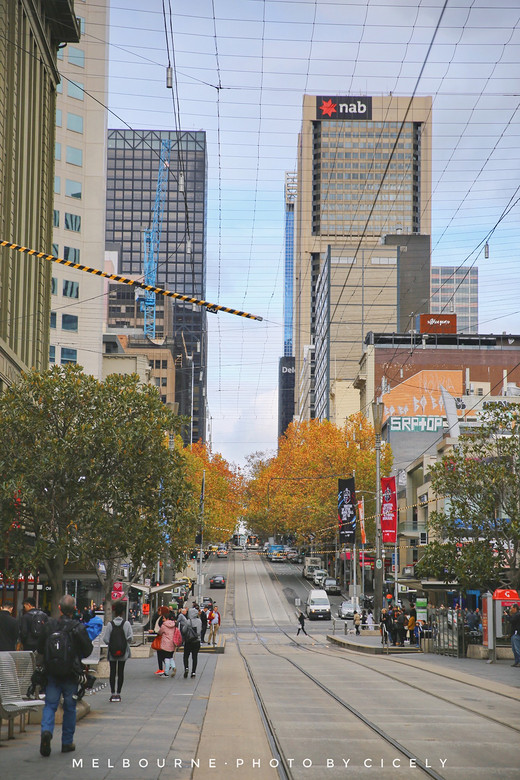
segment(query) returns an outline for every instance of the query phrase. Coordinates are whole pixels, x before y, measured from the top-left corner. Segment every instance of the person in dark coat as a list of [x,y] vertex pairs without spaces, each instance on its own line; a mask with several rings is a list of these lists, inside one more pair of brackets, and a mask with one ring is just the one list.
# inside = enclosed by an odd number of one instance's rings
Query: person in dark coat
[[301,630],[307,637],[308,635],[305,629],[305,617],[301,610],[298,616],[298,620],[300,624],[300,627],[298,628],[297,635],[298,636]]
[[12,617],[10,610],[6,607],[0,609],[0,651],[15,651],[18,635],[18,622],[16,618]]
[[207,615],[207,607],[203,607],[199,614],[202,626],[201,633],[201,644],[204,644],[205,640],[205,636],[207,629],[208,622]]
[[37,621],[42,628],[42,622],[47,622],[48,618],[47,614],[36,608],[36,603],[33,598],[29,597],[23,601],[23,613],[20,619],[19,630],[19,641],[23,650],[36,651],[40,634],[33,631],[33,622]]
[[65,595],[60,599],[59,607],[61,615],[59,620],[49,619],[45,625],[39,640],[37,650],[45,657],[45,651],[49,637],[56,632],[65,630],[70,633],[70,637],[73,654],[73,668],[64,676],[56,677],[47,671],[47,683],[45,693],[45,705],[42,713],[41,728],[40,754],[46,758],[51,754],[51,743],[55,722],[55,715],[62,696],[63,701],[62,744],[61,751],[65,753],[75,751],[73,740],[76,724],[76,709],[78,685],[78,673],[81,669],[81,659],[91,655],[93,646],[85,627],[82,623],[73,619],[75,611],[75,599],[69,595]]

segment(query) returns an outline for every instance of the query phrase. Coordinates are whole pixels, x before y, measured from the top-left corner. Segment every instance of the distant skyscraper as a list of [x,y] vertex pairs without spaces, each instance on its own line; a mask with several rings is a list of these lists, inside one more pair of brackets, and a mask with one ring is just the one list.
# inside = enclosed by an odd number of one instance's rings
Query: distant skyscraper
[[366,333],[404,330],[414,314],[428,311],[430,288],[431,98],[385,97],[320,97],[305,95],[303,101],[303,118],[298,151],[297,194],[295,210],[294,310],[295,397],[297,418],[306,419],[314,416],[342,423],[346,416],[359,410],[359,393],[354,385]]
[[478,268],[469,268],[450,266],[434,266],[431,270],[431,298],[430,313],[457,314],[457,332],[462,333],[479,333],[478,316]]
[[283,356],[280,360],[279,365],[278,425],[278,436],[283,435],[294,414],[294,392],[295,380],[293,348],[293,310],[294,264],[294,212],[297,189],[297,178],[295,173],[287,171],[285,179],[285,262],[284,285],[284,333]]
[[[62,78],[57,97],[56,116],[55,179],[53,253],[67,260],[100,269],[104,268],[106,124],[108,93],[108,0],[89,1],[75,4],[82,36],[79,42],[58,50],[58,64]],[[102,379],[102,350],[105,283],[98,277],[57,264],[52,265],[50,364],[78,363],[90,374]]]
[[[143,231],[152,226],[156,192],[161,142],[166,139],[170,144],[169,172],[165,194],[161,236],[158,258],[157,285],[201,299],[205,299],[206,253],[206,137],[204,132],[187,132],[144,130],[109,130],[107,164],[107,207],[106,240],[108,247],[119,250],[120,264],[119,272],[125,275],[143,275]],[[158,298],[156,338],[173,340],[178,358],[175,397],[180,415],[193,416],[192,441],[205,440],[206,398],[206,309],[195,305]],[[119,327],[134,326],[135,305],[133,301],[111,300],[109,311],[109,323],[117,322]]]

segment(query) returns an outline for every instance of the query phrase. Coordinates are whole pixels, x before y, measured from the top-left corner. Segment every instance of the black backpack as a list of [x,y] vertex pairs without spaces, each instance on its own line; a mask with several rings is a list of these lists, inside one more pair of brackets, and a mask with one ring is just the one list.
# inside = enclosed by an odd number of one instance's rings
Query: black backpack
[[112,627],[108,645],[108,649],[111,656],[115,659],[120,659],[125,655],[128,644],[124,630],[123,623],[117,625],[111,620],[111,625]]
[[77,652],[74,645],[73,634],[75,627],[74,623],[71,621],[63,625],[59,624],[56,630],[49,634],[47,638],[44,650],[44,666],[45,670],[48,674],[57,678],[64,678],[69,677],[77,673],[78,669],[78,659]]
[[184,639],[185,639],[185,642],[194,642],[199,638],[196,630],[191,623],[191,618],[186,624]]
[[35,645],[38,641],[48,620],[47,614],[40,610],[35,610],[32,614],[30,629],[30,635],[32,640]]

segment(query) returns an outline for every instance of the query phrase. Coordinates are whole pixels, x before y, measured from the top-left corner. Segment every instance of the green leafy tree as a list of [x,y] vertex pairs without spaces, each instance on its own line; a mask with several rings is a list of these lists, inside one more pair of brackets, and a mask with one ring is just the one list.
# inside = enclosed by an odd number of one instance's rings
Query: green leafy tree
[[90,564],[96,571],[108,598],[123,561],[131,563],[134,581],[142,573],[143,567],[151,567],[166,548],[175,551],[175,527],[172,521],[177,507],[189,489],[184,479],[185,462],[179,450],[166,447],[166,432],[178,431],[182,421],[162,404],[155,388],[140,384],[137,376],[112,375],[103,382],[84,374],[78,366],[71,365],[28,374],[0,397],[0,423],[5,434],[0,441],[0,466],[3,480],[0,486],[1,525],[5,546],[17,569],[44,570],[51,586],[51,610],[56,614],[67,562]]
[[445,511],[432,513],[429,522],[430,535],[433,540],[428,546],[417,568],[421,576],[436,576],[447,582],[457,582],[465,589],[477,586],[493,588],[501,584],[516,588],[520,587],[520,411],[516,405],[507,406],[496,403],[489,405],[481,419],[481,426],[470,434],[462,436],[455,451],[446,455],[431,468],[432,486],[437,495],[445,497]]

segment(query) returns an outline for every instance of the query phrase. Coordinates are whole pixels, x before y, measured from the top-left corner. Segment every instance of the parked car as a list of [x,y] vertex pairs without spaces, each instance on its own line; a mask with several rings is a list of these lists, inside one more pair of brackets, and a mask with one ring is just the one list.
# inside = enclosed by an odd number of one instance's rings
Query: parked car
[[326,577],[323,581],[322,588],[329,594],[337,594],[341,593],[340,586],[338,582],[335,578]]
[[353,619],[354,615],[354,611],[356,611],[356,606],[354,602],[349,600],[346,600],[341,603],[338,609],[338,617],[342,619]]
[[210,577],[210,589],[217,588],[226,588],[226,580],[224,576],[220,574],[216,574]]
[[316,569],[313,574],[313,581],[315,585],[321,587],[322,582],[327,576],[328,578],[328,571],[324,569]]
[[217,550],[217,558],[227,558],[228,556],[228,552],[227,548],[223,547]]

